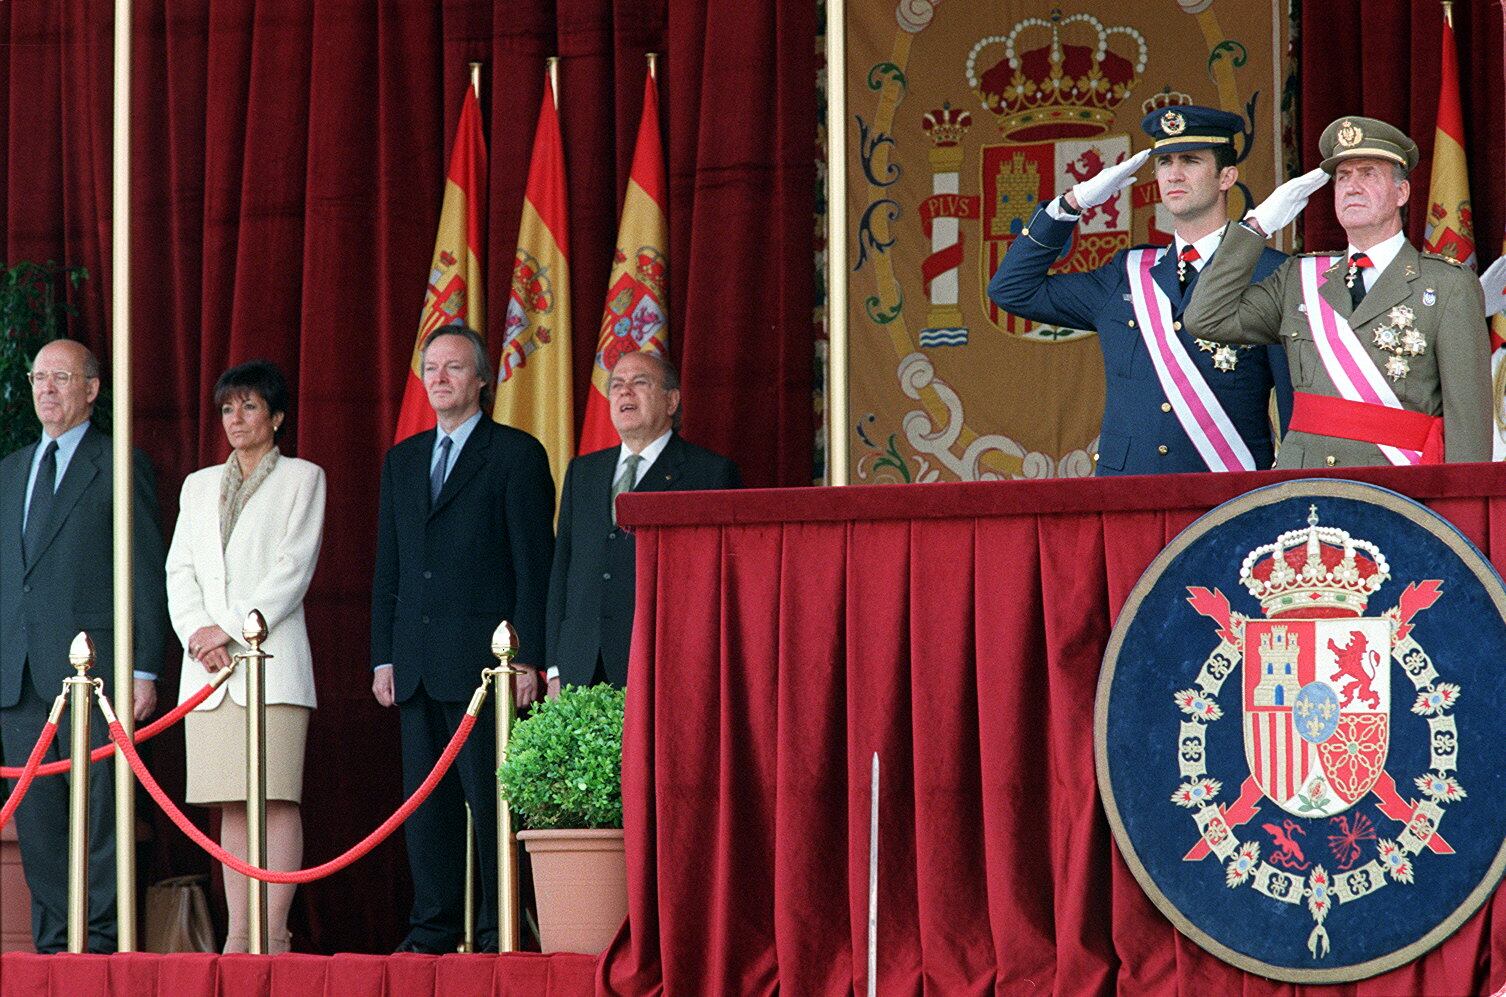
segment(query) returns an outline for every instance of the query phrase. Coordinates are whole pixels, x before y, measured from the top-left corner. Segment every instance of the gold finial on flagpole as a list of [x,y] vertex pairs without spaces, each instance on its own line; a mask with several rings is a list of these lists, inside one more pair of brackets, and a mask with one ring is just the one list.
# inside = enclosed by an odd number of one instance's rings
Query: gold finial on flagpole
[[657,81],[657,53],[649,52],[646,55],[648,66],[649,75]]
[[1444,9],[1444,22],[1451,28],[1453,27],[1452,10],[1453,4],[1453,0],[1442,0],[1442,5]]
[[554,99],[555,107],[557,111],[559,104],[559,56],[551,56],[546,59],[546,70],[548,74]]
[[469,62],[469,65],[471,86],[478,100],[481,98],[481,72],[483,63],[476,61]]

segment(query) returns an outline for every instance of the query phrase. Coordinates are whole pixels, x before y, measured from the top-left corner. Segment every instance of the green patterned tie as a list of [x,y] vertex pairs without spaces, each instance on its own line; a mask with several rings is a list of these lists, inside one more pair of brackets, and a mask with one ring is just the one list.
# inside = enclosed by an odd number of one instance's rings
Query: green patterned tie
[[612,524],[617,525],[616,503],[617,497],[621,494],[632,490],[637,480],[637,469],[642,460],[642,456],[638,454],[632,454],[627,457],[623,470],[613,484],[611,491]]

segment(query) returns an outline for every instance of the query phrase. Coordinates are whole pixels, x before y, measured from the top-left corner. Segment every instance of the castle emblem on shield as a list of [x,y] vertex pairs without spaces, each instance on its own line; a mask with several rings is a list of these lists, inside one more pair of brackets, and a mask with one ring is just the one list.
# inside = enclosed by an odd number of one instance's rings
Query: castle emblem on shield
[[[1488,745],[1501,708],[1492,664],[1506,648],[1506,590],[1485,560],[1444,521],[1394,493],[1349,482],[1323,484],[1321,491],[1382,497],[1404,516],[1352,513],[1362,502],[1326,500],[1315,482],[1289,482],[1236,498],[1260,517],[1262,537],[1239,533],[1239,519],[1202,528],[1221,508],[1187,529],[1147,571],[1115,627],[1100,684],[1096,728],[1100,786],[1120,850],[1150,897],[1184,933],[1229,962],[1279,979],[1316,983],[1359,979],[1409,961],[1443,939],[1489,896],[1506,865],[1506,823],[1500,798],[1506,777]],[[1306,488],[1301,503],[1269,499]]]

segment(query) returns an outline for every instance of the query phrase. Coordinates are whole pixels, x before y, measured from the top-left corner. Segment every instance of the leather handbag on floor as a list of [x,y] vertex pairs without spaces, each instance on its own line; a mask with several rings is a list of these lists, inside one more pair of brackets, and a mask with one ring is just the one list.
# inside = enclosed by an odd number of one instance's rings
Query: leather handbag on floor
[[205,889],[207,877],[203,875],[188,875],[171,878],[150,886],[147,891],[145,914],[145,951],[157,953],[192,952],[217,952]]

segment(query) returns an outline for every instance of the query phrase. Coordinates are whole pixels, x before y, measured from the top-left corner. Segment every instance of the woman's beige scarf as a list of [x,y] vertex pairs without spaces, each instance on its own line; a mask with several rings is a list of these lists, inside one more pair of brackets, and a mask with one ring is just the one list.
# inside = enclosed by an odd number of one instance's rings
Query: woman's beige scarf
[[222,549],[228,547],[228,541],[244,507],[260,485],[271,473],[280,458],[280,450],[275,445],[260,460],[249,477],[243,479],[240,462],[233,451],[225,465],[221,483],[219,501],[219,515]]

